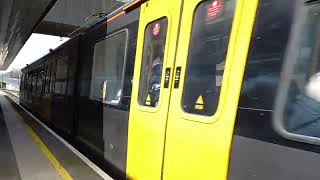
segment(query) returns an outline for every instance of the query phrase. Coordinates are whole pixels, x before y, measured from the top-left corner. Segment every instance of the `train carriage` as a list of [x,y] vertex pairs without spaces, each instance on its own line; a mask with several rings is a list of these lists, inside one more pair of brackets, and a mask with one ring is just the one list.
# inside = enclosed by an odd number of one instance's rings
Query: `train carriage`
[[115,179],[228,179],[232,180],[295,179],[319,179],[320,151],[320,80],[319,39],[319,13],[320,1],[315,0],[144,0],[135,0],[126,4],[107,17],[101,19],[86,31],[73,38],[57,49],[22,70],[21,92],[20,102],[102,168]]

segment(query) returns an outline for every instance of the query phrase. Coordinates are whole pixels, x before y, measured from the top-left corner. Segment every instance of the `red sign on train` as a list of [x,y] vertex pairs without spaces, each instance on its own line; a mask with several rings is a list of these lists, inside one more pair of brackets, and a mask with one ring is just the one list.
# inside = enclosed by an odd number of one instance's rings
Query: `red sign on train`
[[160,29],[160,23],[156,23],[153,27],[153,36],[155,36],[159,35],[161,27]]
[[216,17],[220,12],[222,8],[222,4],[221,0],[214,0],[210,5],[208,9],[208,19],[211,19]]

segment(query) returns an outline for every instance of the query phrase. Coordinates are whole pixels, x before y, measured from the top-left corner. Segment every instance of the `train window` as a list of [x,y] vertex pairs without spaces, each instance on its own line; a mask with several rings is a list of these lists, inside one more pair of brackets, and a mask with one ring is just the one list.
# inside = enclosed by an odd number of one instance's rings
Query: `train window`
[[319,4],[312,4],[310,5],[301,3],[300,7],[296,11],[297,15],[295,25],[292,32],[290,44],[287,54],[282,76],[282,82],[279,89],[275,108],[276,110],[274,121],[277,129],[281,133],[291,139],[299,141],[319,144],[320,132],[320,8]]
[[67,86],[68,70],[68,57],[66,56],[57,60],[56,70],[55,81],[54,93],[58,95],[65,95],[67,90]]
[[48,69],[47,65],[45,65],[44,68],[43,76],[42,81],[42,88],[41,93],[44,94],[45,93],[46,83],[47,83],[46,80],[46,76]]
[[140,75],[140,79],[138,99],[139,104],[145,106],[156,107],[158,103],[160,95],[161,83],[162,71],[163,65],[164,51],[166,39],[168,19],[166,18],[162,18],[147,25],[145,32],[143,52],[142,62]]
[[21,86],[21,90],[24,91],[26,88],[25,84],[26,78],[26,74],[24,73],[22,73],[20,85]]
[[26,91],[30,91],[30,86],[31,82],[30,84],[31,79],[30,78],[30,74],[26,73],[25,83],[25,87]]
[[28,85],[28,91],[31,92],[32,92],[33,79],[33,75],[34,74],[30,73],[28,75],[28,83],[27,81]]
[[[20,78],[22,79],[20,80],[20,84],[19,83],[20,87],[19,88],[20,89],[20,92],[22,92],[24,87],[24,73],[22,73]],[[21,93],[22,94],[22,93]],[[21,95],[22,96],[22,95]]]
[[50,92],[54,92],[55,82],[55,76],[57,75],[55,75],[57,64],[56,65],[56,60],[54,60],[51,64],[51,72],[50,76],[51,74],[50,79]]
[[25,99],[26,98],[26,94],[28,91],[28,74],[26,73],[24,73],[23,88],[23,98]]
[[216,1],[208,0],[200,3],[197,7],[194,14],[193,21],[192,32],[190,41],[184,86],[182,101],[182,107],[185,112],[209,116],[213,115],[216,111],[218,103],[220,91],[222,83],[222,79],[230,34],[233,20],[235,5],[236,0],[220,0]]
[[32,77],[33,77],[32,84],[32,91],[35,95],[36,93],[37,85],[36,87],[37,81],[37,73],[34,73]]
[[25,73],[25,78],[24,82],[25,86],[24,84],[25,90],[28,90],[28,84],[29,78],[27,73]]
[[50,87],[51,75],[52,67],[52,63],[48,63],[47,68],[46,77],[45,92],[48,93],[50,92]]
[[[293,14],[297,0],[260,0],[253,30],[250,47],[248,55],[244,78],[239,104],[239,109],[248,110],[257,110],[272,111],[273,109],[274,102],[276,91],[280,82],[280,74],[285,55],[292,24]],[[240,112],[238,115],[241,116]]]
[[38,73],[37,84],[37,95],[40,96],[42,95],[42,89],[43,75],[43,71],[41,71]]
[[127,37],[128,35],[127,30],[123,30],[109,36],[105,39],[96,43],[94,51],[94,61],[92,73],[91,89],[91,93],[90,98],[94,100],[102,101],[105,103],[115,105],[119,104],[121,99],[122,93],[122,87],[123,85],[126,62]]

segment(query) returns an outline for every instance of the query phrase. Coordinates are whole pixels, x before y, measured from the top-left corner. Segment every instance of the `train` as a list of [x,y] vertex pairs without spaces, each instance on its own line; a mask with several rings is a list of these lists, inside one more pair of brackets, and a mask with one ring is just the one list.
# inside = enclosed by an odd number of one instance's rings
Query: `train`
[[239,180],[288,180],[299,179],[318,180],[320,176],[320,92],[319,34],[320,0],[135,0],[127,3],[109,15],[100,19],[94,24],[35,62],[22,69],[19,103],[27,109],[115,179],[190,179]]

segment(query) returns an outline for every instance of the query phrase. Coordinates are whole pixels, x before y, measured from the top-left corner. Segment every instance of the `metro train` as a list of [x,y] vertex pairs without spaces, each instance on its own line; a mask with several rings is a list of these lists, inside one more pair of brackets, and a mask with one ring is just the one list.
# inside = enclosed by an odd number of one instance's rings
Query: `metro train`
[[84,32],[80,33],[53,51],[23,69],[20,88],[20,104],[26,108],[104,170],[115,179],[172,179],[255,180],[320,180],[320,62],[320,17],[320,0],[135,0],[124,5],[113,13],[98,21]]

